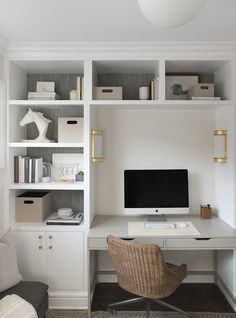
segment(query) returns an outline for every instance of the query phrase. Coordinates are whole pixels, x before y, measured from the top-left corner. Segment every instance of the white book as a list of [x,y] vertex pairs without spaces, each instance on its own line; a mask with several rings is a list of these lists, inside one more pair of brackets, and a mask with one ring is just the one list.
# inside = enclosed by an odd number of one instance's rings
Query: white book
[[156,79],[156,99],[159,99],[159,77],[156,77],[155,81]]
[[43,162],[43,158],[36,158],[35,161],[35,183],[43,182],[42,181],[42,176]]
[[153,86],[154,84],[153,99],[155,100],[159,99],[159,79],[158,77],[154,79],[153,82],[154,83]]
[[76,85],[77,95],[77,99],[80,100],[81,98],[81,79],[82,78],[78,77],[76,79]]
[[29,161],[29,183],[32,183],[32,158],[30,158]]
[[84,77],[82,77],[81,82],[81,100],[84,100]]
[[24,157],[20,156],[19,157],[19,183],[24,183],[25,179],[25,170],[24,161]]

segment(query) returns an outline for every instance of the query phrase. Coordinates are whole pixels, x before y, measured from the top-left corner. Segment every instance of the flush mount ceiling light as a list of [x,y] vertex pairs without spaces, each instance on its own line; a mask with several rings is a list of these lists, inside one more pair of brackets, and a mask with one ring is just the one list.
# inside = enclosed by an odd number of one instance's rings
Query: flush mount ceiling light
[[185,24],[194,18],[200,12],[206,1],[207,0],[138,0],[138,3],[141,10],[146,19],[152,23],[158,26],[165,27],[176,27]]

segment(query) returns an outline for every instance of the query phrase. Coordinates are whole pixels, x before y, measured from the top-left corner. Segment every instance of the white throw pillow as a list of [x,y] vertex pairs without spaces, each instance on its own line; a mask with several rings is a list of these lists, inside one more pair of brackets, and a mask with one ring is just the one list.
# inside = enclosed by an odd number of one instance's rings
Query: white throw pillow
[[18,269],[17,262],[16,254],[14,246],[9,242],[0,242],[0,292],[1,292],[15,285],[21,281],[22,280],[22,276],[20,274]]

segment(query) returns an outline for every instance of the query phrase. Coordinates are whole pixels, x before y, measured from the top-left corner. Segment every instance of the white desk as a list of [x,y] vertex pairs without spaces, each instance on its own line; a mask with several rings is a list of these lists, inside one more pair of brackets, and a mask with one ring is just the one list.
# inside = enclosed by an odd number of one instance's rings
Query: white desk
[[[120,238],[133,239],[140,242],[150,242],[159,244],[162,249],[169,250],[229,250],[236,249],[236,229],[232,228],[223,221],[217,217],[207,220],[203,220],[198,216],[167,217],[167,222],[173,222],[190,221],[200,231],[201,235],[196,237],[186,236],[171,237],[165,236],[161,238],[151,237],[130,237],[128,234],[128,222],[138,221],[142,222],[146,221],[146,217],[111,216],[96,216],[91,226],[91,228],[88,234],[88,240],[87,244],[88,248],[88,273],[91,273],[91,266],[97,266],[94,264],[95,260],[91,255],[97,250],[107,250],[107,244],[106,240],[108,235],[111,234]],[[88,275],[88,304],[89,312],[90,314],[91,294],[91,289],[93,289],[95,278]]]

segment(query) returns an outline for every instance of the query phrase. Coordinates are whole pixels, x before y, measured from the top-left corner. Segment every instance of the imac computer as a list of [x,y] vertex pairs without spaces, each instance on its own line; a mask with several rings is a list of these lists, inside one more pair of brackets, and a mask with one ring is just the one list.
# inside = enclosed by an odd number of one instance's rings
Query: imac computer
[[125,214],[134,215],[154,215],[177,214],[189,214],[189,202],[188,179],[188,171],[185,169],[173,169],[165,170],[124,170],[124,210]]

